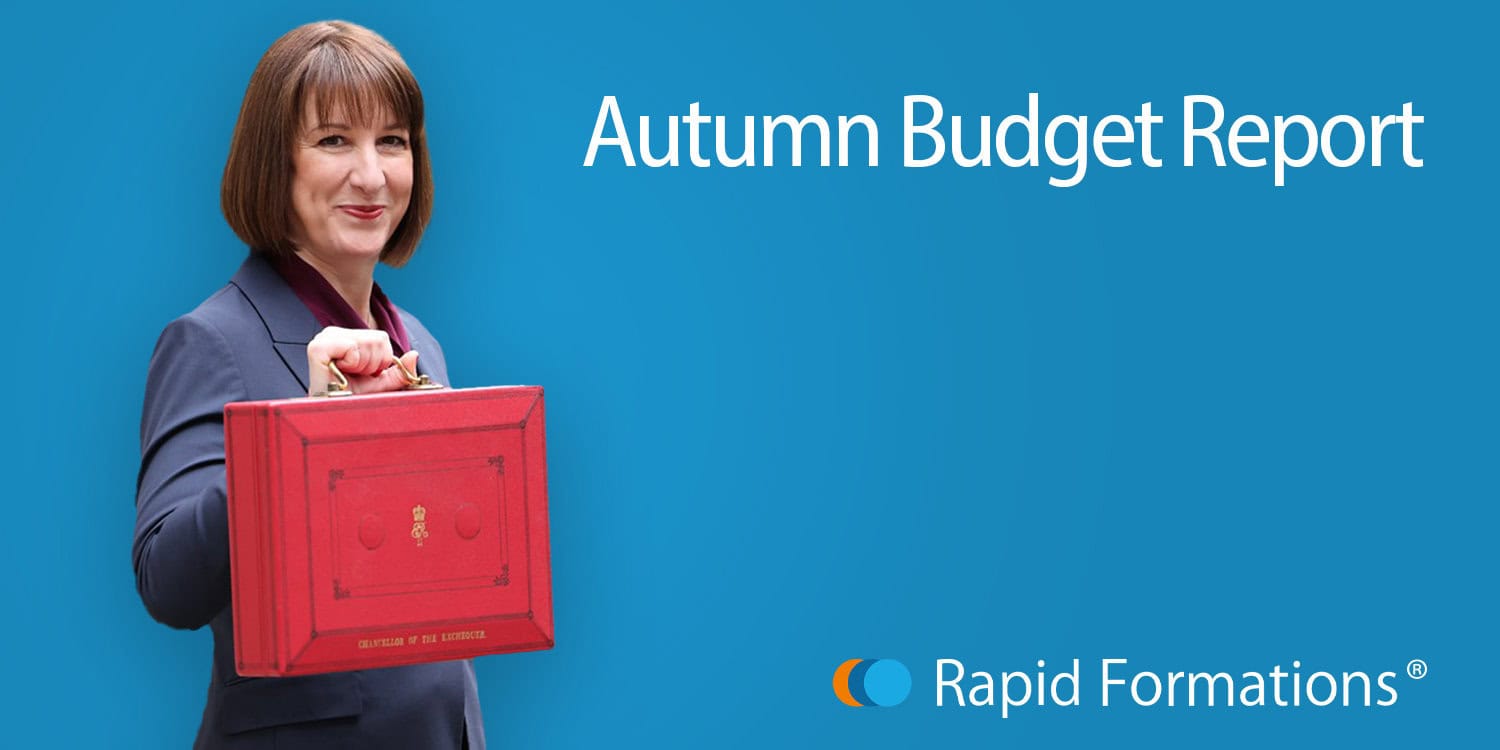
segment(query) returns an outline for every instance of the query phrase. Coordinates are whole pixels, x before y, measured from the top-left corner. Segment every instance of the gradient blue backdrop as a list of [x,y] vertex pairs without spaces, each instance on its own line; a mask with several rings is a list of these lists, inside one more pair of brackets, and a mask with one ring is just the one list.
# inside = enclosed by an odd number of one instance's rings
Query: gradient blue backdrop
[[[263,2],[211,9],[38,5],[8,10],[3,36],[5,271],[0,279],[10,333],[2,639],[7,747],[186,747],[197,726],[208,673],[210,638],[153,623],[135,595],[129,555],[142,383],[158,330],[224,283],[245,253],[218,213],[219,177],[243,88],[258,57],[281,32],[307,21],[338,16],[374,27],[400,48],[426,89],[438,198],[432,226],[414,263],[377,278],[442,339],[456,385],[539,383],[547,387],[557,648],[477,661],[490,747],[1042,746],[1408,746],[1484,732],[1493,692],[1497,428],[1494,19],[1437,3],[1147,7],[759,3],[418,8],[412,3]],[[997,671],[1070,660],[1124,657],[1141,669],[1267,671],[1274,665],[1398,672],[1413,657],[1431,664],[1425,682],[1398,678],[1399,704],[1388,709],[1111,709],[1019,710],[934,708],[932,663],[941,656]],[[965,116],[1022,111],[1027,91],[1040,91],[1044,113],[1131,114],[1148,98],[1169,121],[1157,131],[1162,170],[1093,168],[1080,188],[1048,188],[1045,170],[900,168],[901,96],[927,92]],[[628,116],[681,114],[695,100],[710,114],[873,114],[884,127],[881,168],[624,169],[610,152],[596,169],[580,167],[601,96],[618,95]],[[1180,168],[1180,100],[1210,92],[1237,114],[1379,115],[1415,101],[1422,168],[1306,168],[1275,190],[1269,169]],[[913,672],[912,698],[895,709],[847,709],[829,688],[834,667],[852,657],[901,659]]]

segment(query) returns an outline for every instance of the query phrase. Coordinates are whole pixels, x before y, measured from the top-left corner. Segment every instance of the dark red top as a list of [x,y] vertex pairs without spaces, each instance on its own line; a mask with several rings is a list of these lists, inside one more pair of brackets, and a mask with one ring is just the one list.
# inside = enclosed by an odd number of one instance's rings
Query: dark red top
[[[295,254],[283,258],[271,258],[271,263],[297,296],[307,307],[323,327],[334,326],[353,329],[369,329],[364,320],[316,269]],[[387,333],[391,340],[395,354],[399,356],[410,349],[409,337],[394,306],[376,283],[371,291],[371,311],[378,329]]]

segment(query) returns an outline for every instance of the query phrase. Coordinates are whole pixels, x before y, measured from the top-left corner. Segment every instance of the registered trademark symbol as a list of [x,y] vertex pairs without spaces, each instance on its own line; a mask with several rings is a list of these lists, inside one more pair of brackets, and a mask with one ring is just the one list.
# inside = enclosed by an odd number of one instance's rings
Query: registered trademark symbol
[[1414,659],[1409,662],[1406,667],[1406,672],[1411,679],[1417,680],[1421,680],[1427,675],[1428,667],[1426,663],[1420,659]]

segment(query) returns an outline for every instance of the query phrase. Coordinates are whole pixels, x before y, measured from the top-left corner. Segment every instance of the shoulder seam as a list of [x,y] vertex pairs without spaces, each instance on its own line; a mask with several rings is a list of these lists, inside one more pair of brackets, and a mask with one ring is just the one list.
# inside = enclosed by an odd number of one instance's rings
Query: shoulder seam
[[233,374],[238,384],[242,398],[234,400],[249,400],[249,390],[244,378],[244,369],[240,362],[236,351],[230,346],[228,338],[213,320],[204,319],[199,321],[207,328],[213,331],[224,351],[229,355],[229,359],[233,361],[235,365]]

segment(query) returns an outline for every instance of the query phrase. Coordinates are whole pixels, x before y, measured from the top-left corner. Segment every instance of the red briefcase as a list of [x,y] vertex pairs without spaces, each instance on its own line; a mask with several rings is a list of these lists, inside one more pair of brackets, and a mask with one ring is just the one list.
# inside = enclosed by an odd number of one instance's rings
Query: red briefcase
[[466,658],[486,654],[550,648],[553,644],[546,488],[543,392],[540,387],[493,387],[235,403],[225,406],[233,619],[237,672],[245,676],[286,676]]

